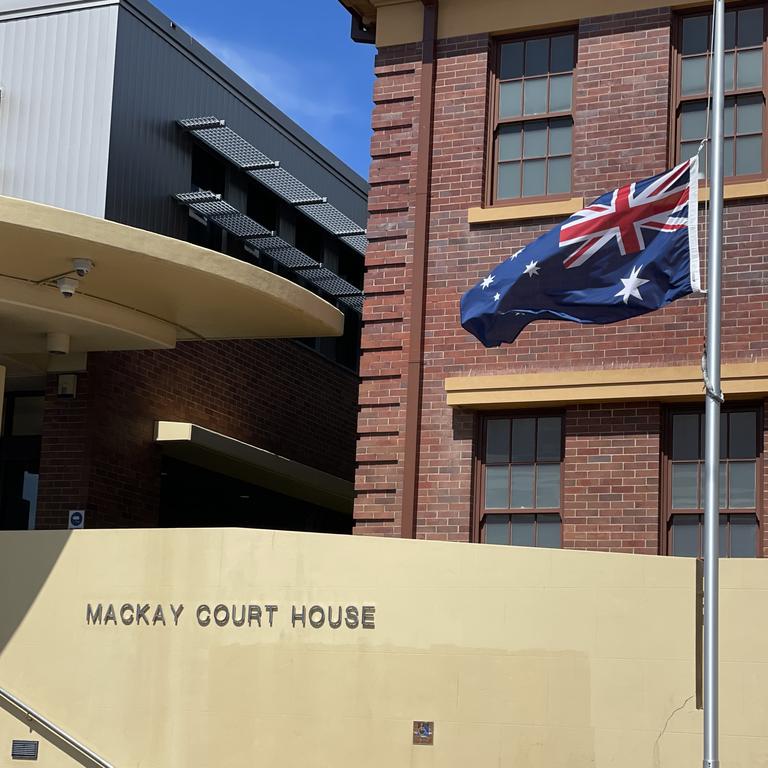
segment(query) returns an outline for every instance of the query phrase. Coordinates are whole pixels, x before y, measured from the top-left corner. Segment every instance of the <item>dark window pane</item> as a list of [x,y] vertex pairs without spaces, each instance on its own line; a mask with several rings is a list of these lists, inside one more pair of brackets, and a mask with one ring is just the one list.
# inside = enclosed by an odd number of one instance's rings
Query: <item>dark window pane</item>
[[754,50],[740,51],[737,55],[737,87],[740,89],[756,87],[760,87],[762,83],[762,49]]
[[677,515],[672,518],[671,532],[672,542],[671,551],[672,555],[679,556],[697,557],[699,554],[699,515]]
[[736,138],[736,174],[740,175],[760,173],[762,166],[762,136],[747,136]]
[[735,73],[735,55],[732,53],[726,53],[724,57],[724,90],[727,91],[734,89]]
[[736,101],[734,97],[725,98],[724,111],[724,135],[729,136],[735,134],[735,119],[734,121],[735,105]]
[[704,137],[706,132],[707,104],[705,101],[698,102],[686,102],[681,105],[681,141],[700,140]]
[[552,119],[549,124],[550,131],[549,146],[549,155],[570,155],[572,148],[572,121],[570,118]]
[[556,508],[560,506],[560,464],[538,464],[536,471],[536,507],[541,508]]
[[688,59],[683,59],[681,71],[681,87],[683,95],[702,93],[706,92],[707,84],[707,57],[701,56]]
[[547,78],[536,78],[524,81],[524,115],[530,115],[541,114],[547,112]]
[[487,421],[486,434],[486,463],[505,463],[509,461],[510,432],[510,421],[507,419],[495,419]]
[[557,461],[561,460],[562,455],[561,444],[561,429],[562,419],[556,416],[554,417],[542,417],[538,419],[537,461],[550,460]]
[[499,199],[505,199],[516,198],[520,196],[521,172],[521,166],[518,161],[513,163],[503,163],[498,166],[498,190],[497,192]]
[[499,115],[501,118],[510,117],[517,117],[521,115],[521,103],[522,81],[512,81],[514,82],[502,83],[499,87]]
[[511,515],[512,539],[512,545],[521,546],[534,546],[534,525],[535,515]]
[[534,465],[511,465],[511,501],[510,508],[534,508]]
[[[736,43],[736,11],[730,11],[725,13],[725,48],[726,50],[734,48]],[[711,17],[708,21],[708,23],[711,27]]]
[[570,111],[572,104],[572,95],[573,87],[571,74],[553,76],[550,80],[550,91],[549,112]]
[[501,45],[499,79],[504,80],[522,77],[523,71],[523,42],[519,41]]
[[517,462],[532,462],[535,458],[535,438],[536,420],[533,418],[516,418],[512,420],[512,453],[511,460]]
[[571,161],[570,157],[551,158],[548,163],[547,180],[547,190],[548,194],[561,194],[570,192],[571,186]]
[[739,134],[752,133],[758,133],[762,131],[763,97],[758,95],[741,96],[738,101],[737,130]]
[[672,509],[694,509],[698,507],[697,491],[698,471],[698,463],[676,463],[672,465]]
[[499,161],[516,160],[521,158],[522,137],[520,125],[508,125],[506,126],[501,126],[499,130]]
[[527,41],[525,47],[525,75],[528,76],[545,74],[548,69],[549,38],[541,38]]
[[532,121],[526,123],[523,139],[523,157],[527,158],[538,157],[544,157],[547,153],[547,121]]
[[524,197],[541,196],[545,194],[545,177],[546,161],[543,159],[539,160],[531,160],[523,162],[523,178],[522,193]]
[[561,525],[560,516],[555,514],[537,515],[537,528],[536,543],[537,547],[557,548],[561,547]]
[[672,460],[695,460],[703,457],[699,448],[699,414],[673,414]]
[[560,72],[572,70],[575,64],[574,49],[574,36],[571,34],[553,37],[551,40],[551,72]]
[[734,138],[725,138],[723,150],[724,151],[723,164],[723,172],[725,177],[729,177],[734,175],[735,160],[734,159]]
[[736,509],[755,508],[756,504],[755,479],[755,462],[731,462],[729,468],[729,507]]
[[509,497],[509,470],[507,466],[502,467],[486,467],[485,482],[485,509],[505,509],[509,507],[508,501]]
[[763,41],[763,9],[759,7],[738,10],[738,33],[737,42],[739,47],[756,46],[761,45]]
[[[728,538],[729,528],[726,515],[719,515],[719,557],[725,557],[729,556],[729,547]],[[704,546],[703,540],[704,534],[704,521],[702,517],[702,557]]]
[[729,414],[730,436],[729,452],[727,457],[733,459],[754,458],[756,454],[757,420],[755,411],[738,411]]
[[484,532],[485,542],[489,544],[509,544],[509,516],[505,515],[485,515]]
[[[699,141],[683,143],[681,147],[680,161],[683,162],[691,158],[697,154],[698,151]],[[700,174],[704,172],[705,160],[703,156],[700,163]]]
[[699,16],[688,16],[683,19],[682,26],[682,54],[686,55],[703,53],[707,51],[708,45],[710,22],[710,17],[707,15]]
[[31,396],[17,396],[13,398],[11,432],[12,436],[36,436],[42,434],[44,402],[44,395],[33,395]]
[[756,518],[751,515],[730,515],[730,557],[755,557],[757,549],[757,532],[758,528]]

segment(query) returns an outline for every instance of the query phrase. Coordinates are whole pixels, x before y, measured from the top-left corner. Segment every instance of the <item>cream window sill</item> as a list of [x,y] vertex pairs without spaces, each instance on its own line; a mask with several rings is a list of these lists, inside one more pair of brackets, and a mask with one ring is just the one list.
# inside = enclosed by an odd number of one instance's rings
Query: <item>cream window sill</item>
[[584,197],[573,197],[567,200],[533,203],[522,203],[504,207],[472,208],[468,209],[468,221],[469,225],[545,217],[552,217],[572,214],[584,208]]
[[[487,409],[513,408],[548,405],[552,406],[578,402],[601,402],[635,400],[688,400],[699,398],[703,404],[703,387],[701,369],[697,366],[679,366],[651,368],[602,369],[583,371],[552,371],[506,375],[476,376],[445,379],[447,405],[460,408]],[[737,398],[762,397],[768,394],[768,361],[722,365],[721,381],[724,395]]]
[[[761,180],[762,181],[728,183],[724,185],[724,200],[742,199],[756,197],[768,196],[768,180]],[[699,189],[698,196],[700,202],[709,201],[709,187],[704,187]]]

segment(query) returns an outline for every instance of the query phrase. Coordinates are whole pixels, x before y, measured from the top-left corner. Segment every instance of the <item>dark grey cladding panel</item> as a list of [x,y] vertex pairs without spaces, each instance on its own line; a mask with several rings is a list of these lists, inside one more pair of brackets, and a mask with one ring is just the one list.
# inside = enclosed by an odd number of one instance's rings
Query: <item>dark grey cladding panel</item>
[[335,206],[328,203],[301,205],[300,208],[301,212],[314,220],[329,231],[336,235],[351,234],[361,234],[365,231],[353,221],[338,210]]
[[348,235],[340,237],[340,239],[355,250],[365,256],[368,243],[367,237],[364,235]]
[[309,188],[326,197],[361,227],[365,225],[367,214],[366,190],[344,169],[330,167],[328,153],[322,158],[296,137],[298,131],[287,119],[281,124],[278,110],[265,111],[246,86],[233,77],[229,83],[224,80],[225,67],[210,67],[195,52],[200,47],[186,41],[183,31],[158,28],[129,7],[121,5],[118,12],[117,50],[115,65],[106,212],[107,218],[171,236],[186,237],[188,224],[187,212],[173,201],[172,194],[190,188],[191,174],[192,137],[178,126],[178,119],[200,116],[214,116],[226,120],[227,126],[252,144]]
[[249,175],[290,203],[320,202],[323,198],[315,192],[282,168],[277,167],[265,169],[249,171]]

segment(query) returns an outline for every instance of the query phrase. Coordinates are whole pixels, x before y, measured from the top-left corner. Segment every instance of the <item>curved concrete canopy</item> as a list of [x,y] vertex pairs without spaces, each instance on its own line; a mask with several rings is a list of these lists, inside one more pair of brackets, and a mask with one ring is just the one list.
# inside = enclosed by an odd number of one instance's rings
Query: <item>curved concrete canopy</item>
[[[0,353],[44,353],[48,332],[69,333],[72,352],[173,347],[177,340],[337,336],[343,332],[343,314],[318,296],[275,274],[217,252],[143,230],[36,203],[0,196]],[[81,281],[73,298],[61,296],[54,279],[73,270],[72,260],[78,258],[91,259],[95,266]]]

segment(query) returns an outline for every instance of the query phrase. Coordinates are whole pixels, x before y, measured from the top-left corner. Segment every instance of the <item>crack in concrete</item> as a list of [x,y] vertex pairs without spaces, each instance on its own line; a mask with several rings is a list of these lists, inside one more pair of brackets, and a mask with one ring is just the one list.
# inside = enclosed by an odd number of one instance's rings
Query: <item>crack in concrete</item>
[[660,742],[666,731],[668,726],[675,714],[683,710],[692,699],[694,699],[694,695],[690,695],[683,703],[674,709],[672,711],[667,718],[661,730],[654,743],[653,752],[653,761],[655,768],[660,768],[661,765],[659,752],[660,748]]

